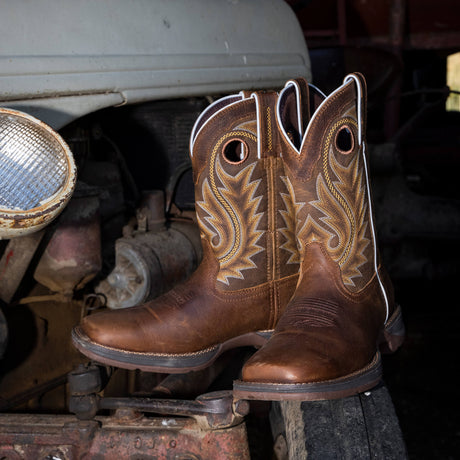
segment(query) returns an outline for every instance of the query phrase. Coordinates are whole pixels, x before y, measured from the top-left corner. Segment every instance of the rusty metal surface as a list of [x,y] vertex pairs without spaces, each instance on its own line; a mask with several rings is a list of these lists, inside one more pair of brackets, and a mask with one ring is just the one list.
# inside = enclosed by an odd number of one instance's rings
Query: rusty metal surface
[[249,403],[244,400],[234,400],[231,391],[218,391],[202,395],[193,400],[156,399],[150,398],[119,398],[101,397],[97,394],[79,395],[70,395],[70,411],[75,413],[80,420],[91,420],[99,409],[121,410],[125,413],[151,413],[176,416],[186,416],[194,418],[202,429],[206,430],[227,428],[240,424],[249,411]]
[[204,393],[193,399],[177,399],[142,397],[109,397],[100,394],[109,381],[111,369],[105,366],[95,364],[80,365],[68,375],[69,391],[70,395],[69,402],[69,410],[81,420],[92,420],[99,411],[104,409],[109,410],[151,413],[176,416],[186,416],[194,418],[203,429],[227,428],[241,423],[244,416],[249,413],[249,402],[242,400],[234,400],[232,390],[223,390]]
[[107,459],[204,460],[250,460],[245,425],[241,424],[227,429],[203,431],[196,422],[188,418],[140,417],[128,421],[114,417],[99,417],[93,421],[77,421],[74,417],[61,415],[0,414],[0,459],[19,460],[59,459],[63,460],[86,459],[98,460]]
[[56,292],[71,292],[75,289],[80,289],[98,273],[102,267],[101,246],[101,237],[99,215],[99,201],[97,196],[74,196],[70,201],[60,220],[59,225],[50,240],[34,272],[34,278],[43,285]]
[[9,303],[12,299],[21,282],[26,271],[44,235],[44,230],[19,237],[9,241],[0,261],[0,297],[4,302]]

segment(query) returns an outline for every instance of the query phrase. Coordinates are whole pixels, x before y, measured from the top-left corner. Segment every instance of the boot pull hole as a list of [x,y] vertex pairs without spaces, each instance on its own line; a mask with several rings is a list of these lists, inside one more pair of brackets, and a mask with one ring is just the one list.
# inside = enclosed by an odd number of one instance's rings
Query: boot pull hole
[[340,153],[344,154],[348,154],[353,151],[355,142],[353,133],[348,125],[343,125],[338,131],[335,138],[335,144]]
[[247,144],[243,141],[239,139],[233,139],[224,144],[222,151],[223,156],[226,161],[232,164],[238,164],[243,162],[247,158],[248,154],[248,148]]

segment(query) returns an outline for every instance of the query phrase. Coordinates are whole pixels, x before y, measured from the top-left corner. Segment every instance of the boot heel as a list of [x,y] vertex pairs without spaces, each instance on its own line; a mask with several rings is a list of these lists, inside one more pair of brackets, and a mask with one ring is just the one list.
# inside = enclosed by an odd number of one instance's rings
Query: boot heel
[[386,324],[379,344],[380,351],[383,353],[392,353],[396,351],[402,344],[404,340],[405,336],[405,328],[402,315],[401,309],[399,305],[398,305],[395,311],[390,318]]

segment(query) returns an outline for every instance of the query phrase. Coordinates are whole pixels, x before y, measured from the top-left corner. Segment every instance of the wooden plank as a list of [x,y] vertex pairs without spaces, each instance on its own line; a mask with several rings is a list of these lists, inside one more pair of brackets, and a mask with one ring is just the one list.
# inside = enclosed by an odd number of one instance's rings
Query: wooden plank
[[283,401],[273,403],[270,417],[278,460],[296,459],[321,460],[389,459],[402,460],[408,458],[406,448],[400,427],[389,392],[385,386],[382,384],[372,390],[352,397],[325,401]]

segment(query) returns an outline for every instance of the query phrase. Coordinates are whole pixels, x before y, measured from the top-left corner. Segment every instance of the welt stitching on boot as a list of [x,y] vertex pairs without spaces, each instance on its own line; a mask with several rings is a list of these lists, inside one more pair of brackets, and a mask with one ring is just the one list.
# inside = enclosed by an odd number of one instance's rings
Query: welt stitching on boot
[[[383,340],[388,349],[393,351],[401,345],[405,333],[400,308],[395,305],[391,284],[379,260],[374,224],[365,145],[366,84],[362,74],[352,74],[346,77],[343,84],[326,98],[303,79],[289,81],[279,96],[277,107],[277,120],[283,144],[283,159],[286,171],[286,184],[295,208],[296,234],[301,262],[299,280],[296,290],[270,339],[243,367],[242,380],[234,383],[234,391],[238,397],[252,399],[279,400],[287,399],[312,400],[340,398],[370,389],[378,383],[382,374],[380,355],[378,349],[379,341]],[[308,112],[302,106],[313,107],[313,115],[307,122],[299,120]]]
[[102,312],[88,316],[73,330],[73,343],[83,354],[97,361],[122,368],[169,373],[200,369],[212,363],[221,352],[233,347],[247,345],[262,346],[277,323],[293,292],[298,278],[299,258],[296,244],[293,208],[280,155],[280,142],[275,115],[277,94],[273,92],[242,92],[215,101],[200,115],[192,131],[190,142],[190,152],[194,177],[196,210],[203,249],[203,261],[189,280],[149,303],[124,310]]

